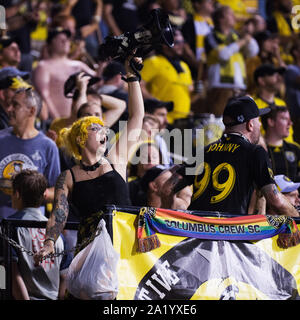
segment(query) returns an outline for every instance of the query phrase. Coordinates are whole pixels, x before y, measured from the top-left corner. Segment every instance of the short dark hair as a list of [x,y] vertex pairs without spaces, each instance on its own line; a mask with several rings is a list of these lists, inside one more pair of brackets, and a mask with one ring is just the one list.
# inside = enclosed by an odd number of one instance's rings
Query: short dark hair
[[[95,103],[89,102],[85,102],[87,103],[83,103],[79,108],[76,115],[78,120],[80,118],[84,115],[82,115],[85,109],[90,106],[94,104]],[[99,109],[102,110],[101,104],[100,106],[99,104]]]
[[268,126],[268,119],[270,119],[275,120],[277,116],[278,113],[283,112],[287,112],[289,111],[287,107],[283,106],[272,105],[270,106],[271,110],[270,112],[262,116],[261,117],[261,122],[264,130],[267,130]]
[[48,185],[47,180],[44,175],[34,170],[24,169],[14,177],[12,182],[13,192],[14,193],[18,191],[22,200],[24,207],[39,207],[43,204],[44,198],[44,193],[46,190]]
[[222,5],[218,7],[217,7],[213,13],[212,16],[212,18],[215,28],[218,29],[220,28],[220,24],[219,21],[224,17],[224,13],[228,10],[230,9],[230,7],[226,5]]

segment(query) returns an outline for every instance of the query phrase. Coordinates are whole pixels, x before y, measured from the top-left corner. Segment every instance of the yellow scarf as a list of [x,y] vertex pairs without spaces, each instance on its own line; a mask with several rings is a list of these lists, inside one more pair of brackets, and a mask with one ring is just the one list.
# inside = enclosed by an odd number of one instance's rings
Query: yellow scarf
[[212,27],[213,27],[213,22],[211,18],[209,17],[205,17],[201,16],[198,14],[194,14],[193,20],[194,20],[195,33],[196,37],[196,54],[197,60],[202,59],[200,60],[205,60],[204,43],[204,39],[206,35],[210,32]]
[[235,69],[234,64],[237,63],[239,64],[241,72],[245,82],[246,82],[246,77],[245,62],[242,54],[239,52],[234,53],[229,59],[228,61],[224,61],[220,60],[219,55],[219,51],[230,44],[237,41],[239,38],[237,34],[232,32],[230,36],[226,36],[219,32],[215,30],[215,34],[219,41],[221,41],[216,48],[213,49],[208,55],[208,59],[207,61],[208,65],[216,64],[220,64],[220,77],[221,75],[220,81],[223,83],[233,83],[234,79]]

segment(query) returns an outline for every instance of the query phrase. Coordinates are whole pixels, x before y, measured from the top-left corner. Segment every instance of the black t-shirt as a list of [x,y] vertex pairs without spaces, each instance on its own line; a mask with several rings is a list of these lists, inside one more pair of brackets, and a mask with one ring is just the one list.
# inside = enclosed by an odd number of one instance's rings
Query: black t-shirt
[[268,146],[268,150],[274,175],[284,174],[293,181],[296,182],[300,181],[299,173],[300,171],[300,149],[297,145],[283,141],[283,145],[279,147],[277,146]]
[[134,32],[140,24],[140,20],[139,15],[138,8],[135,3],[134,0],[103,0],[104,4],[112,4],[113,6],[112,14],[114,17],[119,27],[122,31],[123,32]]
[[234,134],[223,135],[221,139],[207,146],[204,151],[204,170],[200,171],[201,165],[197,167],[194,175],[186,175],[186,166],[184,166],[178,171],[184,178],[186,185],[193,185],[193,195],[189,210],[226,212],[232,214],[247,214],[250,199],[255,187],[259,189],[266,185],[274,183],[271,167],[267,152],[260,146],[252,144],[242,137]]

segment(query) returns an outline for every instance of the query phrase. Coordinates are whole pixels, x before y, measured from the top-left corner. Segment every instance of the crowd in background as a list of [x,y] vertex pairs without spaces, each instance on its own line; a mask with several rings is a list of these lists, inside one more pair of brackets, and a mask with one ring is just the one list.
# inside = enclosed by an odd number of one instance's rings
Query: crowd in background
[[[128,163],[127,181],[132,205],[137,206],[147,205],[157,207],[163,206],[163,200],[160,196],[162,185],[169,177],[170,172],[160,175],[167,168],[171,167],[182,155],[176,154],[174,145],[165,143],[164,135],[167,129],[204,129],[204,142],[206,146],[221,137],[224,129],[222,117],[225,106],[230,98],[249,94],[260,108],[271,107],[272,112],[262,120],[260,144],[268,151],[274,175],[283,175],[295,182],[300,182],[300,21],[292,8],[300,3],[298,0],[231,0],[87,0],[19,1],[5,0],[0,3],[6,8],[6,29],[1,30],[0,47],[0,152],[0,220],[14,213],[11,203],[8,181],[20,170],[36,168],[47,177],[48,187],[45,192],[47,203],[45,210],[47,215],[52,209],[55,181],[60,172],[72,167],[75,163],[73,158],[66,154],[60,134],[62,129],[69,127],[78,119],[87,116],[98,116],[116,135],[108,137],[111,145],[123,130],[118,121],[130,119],[128,83],[121,78],[125,74],[124,59],[104,60],[99,57],[99,45],[104,43],[107,36],[118,36],[127,32],[133,33],[148,20],[152,9],[161,8],[168,14],[174,36],[174,46],[170,47],[163,42],[144,55],[140,82],[145,108],[142,134],[132,153],[132,161]],[[24,101],[30,106],[32,90],[38,103],[30,115],[15,111]],[[187,187],[177,199],[188,206],[192,191]],[[12,155],[23,152],[36,161],[42,160],[42,164],[37,165],[26,158],[16,159]],[[18,138],[13,138],[8,130],[12,126]],[[76,219],[76,213],[70,209],[69,220]],[[142,159],[143,154],[149,158],[136,163],[135,158]],[[19,89],[25,89],[22,96],[16,97]],[[33,141],[37,131],[41,134],[38,141]],[[69,91],[67,86],[72,80],[74,85]],[[297,194],[294,206],[300,205]],[[67,238],[73,245],[72,236]]]

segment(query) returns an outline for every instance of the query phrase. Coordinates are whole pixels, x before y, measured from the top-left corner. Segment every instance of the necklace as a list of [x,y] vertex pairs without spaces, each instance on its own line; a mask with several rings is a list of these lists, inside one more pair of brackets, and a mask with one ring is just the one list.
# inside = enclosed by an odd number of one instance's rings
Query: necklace
[[250,143],[249,139],[245,137],[242,133],[236,132],[230,132],[225,134],[226,135],[231,134],[232,135],[236,135],[241,137],[246,141]]
[[80,164],[81,168],[85,171],[94,171],[101,165],[102,159],[102,158],[99,160],[94,164],[90,166],[87,166],[83,164],[81,160],[80,159]]

